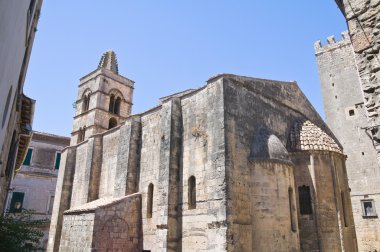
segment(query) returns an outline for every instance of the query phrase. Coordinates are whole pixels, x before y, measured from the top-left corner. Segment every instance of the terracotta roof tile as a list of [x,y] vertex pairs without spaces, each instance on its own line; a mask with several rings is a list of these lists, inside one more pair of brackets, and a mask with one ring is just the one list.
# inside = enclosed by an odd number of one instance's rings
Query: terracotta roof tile
[[292,151],[318,150],[323,151],[330,151],[339,153],[343,154],[342,150],[332,137],[331,137],[320,128],[308,120],[304,121],[299,121],[294,124],[293,128],[290,133],[290,143]]

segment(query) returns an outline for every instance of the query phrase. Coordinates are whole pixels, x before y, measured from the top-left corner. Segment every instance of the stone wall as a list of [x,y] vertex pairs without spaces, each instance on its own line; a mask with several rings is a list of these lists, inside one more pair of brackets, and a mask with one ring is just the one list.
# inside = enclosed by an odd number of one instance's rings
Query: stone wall
[[86,213],[74,215],[64,215],[63,219],[62,234],[60,244],[59,251],[78,251],[88,252],[92,251],[91,249],[93,241],[93,237],[95,213]]
[[[301,249],[308,251],[357,251],[355,232],[348,186],[345,172],[344,161],[344,156],[340,154],[334,154],[326,152],[315,152],[311,153],[306,152],[292,154],[292,160],[295,164],[296,187],[308,186],[310,189],[312,205],[312,213],[307,215],[298,213],[300,224]],[[300,205],[300,197],[297,191],[297,204]]]
[[101,171],[99,187],[99,198],[112,196],[114,192],[115,179],[118,174],[116,174],[116,168],[118,156],[119,141],[120,133],[120,128],[116,128],[109,131],[103,135],[103,147]]
[[60,168],[57,181],[53,210],[52,214],[50,227],[49,234],[48,246],[47,251],[51,252],[55,252],[59,250],[59,246],[61,237],[62,224],[63,218],[63,212],[70,208],[70,204],[72,195],[74,174],[75,172],[76,150],[76,146],[71,146],[63,150],[61,158]]
[[75,169],[73,185],[71,200],[71,207],[79,206],[88,202],[88,195],[90,180],[91,159],[88,158],[92,156],[92,145],[90,145],[92,141],[87,140],[81,143],[80,145],[76,146],[76,152]]
[[[223,98],[223,84],[220,80],[208,85],[196,92],[185,96],[181,99],[183,128],[183,143],[181,185],[182,219],[182,247],[183,251],[225,251],[227,238],[226,207],[227,207],[226,194],[225,150]],[[196,206],[189,207],[189,178],[194,175],[196,182]]]
[[101,252],[112,251],[142,251],[142,245],[141,205],[141,194],[134,194],[126,197],[116,198],[100,199],[65,212],[63,223],[60,251],[97,251]]
[[[223,79],[224,83],[226,147],[226,164],[228,191],[229,208],[227,209],[229,226],[228,239],[228,251],[240,251],[265,250],[267,246],[271,246],[272,250],[279,251],[295,251],[299,248],[298,227],[294,233],[291,229],[288,190],[291,186],[294,198],[294,178],[292,167],[282,166],[267,160],[268,165],[253,165],[249,159],[255,133],[262,127],[266,128],[273,134],[277,135],[286,147],[290,125],[295,119],[304,115],[287,106],[288,99],[295,99],[306,108],[309,104],[301,93],[291,92],[298,98],[293,97],[278,99],[278,96],[287,94],[286,89],[292,89],[293,83],[280,83],[266,80],[232,77]],[[313,118],[320,119],[314,110],[307,110],[308,115]],[[262,236],[261,232],[268,233],[271,228],[277,230],[270,235]],[[257,196],[252,197],[253,193]]]
[[[364,101],[369,121],[371,126],[376,126],[380,124],[380,99],[378,95],[380,86],[379,83],[379,77],[380,63],[379,59],[380,39],[380,14],[379,10],[380,1],[376,0],[363,1],[361,0],[339,0],[337,2],[346,18],[353,47],[360,78],[362,90],[364,95]],[[377,134],[378,133],[380,137],[380,131],[376,131],[374,135],[376,143],[380,143],[380,139]]]
[[[160,196],[158,192],[158,186],[159,168],[160,160],[159,156],[160,152],[161,135],[160,126],[160,115],[161,107],[142,115],[141,120],[142,128],[141,139],[141,150],[140,173],[139,191],[142,193],[142,217],[144,234],[144,249],[153,251],[159,247],[159,240],[156,236],[158,222],[161,214],[158,211],[158,199]],[[147,217],[147,193],[149,184],[153,184],[153,192],[152,215],[151,219]]]
[[[329,135],[333,136],[315,110],[300,91],[295,83],[288,83],[226,75],[224,79],[224,85],[226,132],[226,160],[228,200],[231,201],[227,210],[228,216],[228,222],[231,226],[228,233],[228,250],[251,251],[259,242],[253,243],[252,237],[260,237],[261,250],[266,250],[265,246],[272,246],[275,251],[285,251],[298,250],[299,242],[298,233],[301,238],[301,246],[315,251],[326,249],[341,250],[341,240],[352,240],[355,235],[351,224],[347,232],[341,232],[338,220],[339,216],[338,209],[339,194],[334,191],[336,180],[329,167],[336,161],[331,160],[325,161],[319,170],[325,167],[326,171],[317,178],[311,188],[318,184],[330,183],[320,197],[329,196],[327,198],[315,203],[320,210],[320,216],[327,218],[321,219],[319,224],[306,222],[301,217],[296,232],[292,232],[289,220],[289,203],[284,200],[287,195],[289,186],[296,193],[298,189],[294,184],[292,169],[279,166],[269,160],[267,166],[252,165],[249,160],[251,147],[255,138],[255,133],[261,128],[266,128],[270,134],[275,134],[284,146],[290,146],[290,132],[293,124],[301,119],[308,118],[318,125]],[[274,235],[265,238],[255,233],[262,229],[265,230],[268,226],[275,230]],[[258,210],[261,214],[263,219],[259,219],[260,227],[253,225]],[[252,192],[256,192],[257,196],[266,195],[261,201],[256,198],[252,198]],[[345,246],[351,251],[355,251],[356,243]],[[274,224],[271,219],[264,216],[276,216]],[[296,163],[295,171],[300,172],[300,166]],[[307,176],[314,176],[310,171],[306,170]],[[307,161],[303,160],[307,163],[301,164],[304,168],[308,167]],[[301,182],[297,176],[295,177],[296,184]],[[271,204],[278,201],[278,208]],[[344,185],[344,190],[348,193],[348,186]],[[322,242],[327,247],[320,247]],[[298,202],[297,207],[297,213],[300,207]],[[271,184],[276,180],[278,184]],[[305,233],[301,231],[308,229]],[[253,201],[257,201],[256,206]],[[291,102],[297,100],[297,103]]]
[[115,197],[120,197],[124,195],[128,195],[139,191],[140,170],[141,142],[141,116],[131,116],[120,128],[120,136],[116,172],[114,194]]
[[[251,179],[250,188],[251,198],[248,202],[249,206],[241,206],[250,209],[250,218],[243,222],[238,223],[242,226],[245,224],[250,226],[251,232],[244,233],[240,233],[243,239],[237,241],[240,247],[239,251],[299,251],[300,242],[299,239],[298,225],[296,213],[293,166],[286,164],[267,161],[261,162],[252,162],[248,167]],[[242,242],[251,239],[249,243]],[[291,195],[288,194],[290,189]],[[293,202],[290,206],[289,202]],[[240,229],[245,230],[241,226]],[[250,238],[249,234],[253,235]]]

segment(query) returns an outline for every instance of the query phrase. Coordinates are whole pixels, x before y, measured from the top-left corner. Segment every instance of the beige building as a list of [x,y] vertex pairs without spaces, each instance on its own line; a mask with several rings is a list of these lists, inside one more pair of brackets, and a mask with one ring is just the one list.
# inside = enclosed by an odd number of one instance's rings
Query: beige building
[[33,210],[33,219],[45,220],[41,226],[44,236],[41,240],[40,246],[45,249],[47,244],[50,221],[53,205],[57,178],[60,162],[62,149],[69,145],[70,138],[39,132],[34,132],[28,149],[27,154],[19,171],[16,175],[11,183],[8,199],[6,211],[12,213],[20,212],[22,209]]
[[23,87],[32,47],[42,4],[42,0],[28,0],[18,1],[0,0],[0,103],[0,214],[3,210],[10,183],[15,172],[20,166],[26,154],[31,135],[31,127],[34,111],[34,101],[23,94]]
[[104,54],[97,69],[80,79],[70,146],[63,150],[49,234],[48,251],[277,251],[357,251],[357,247],[344,154],[341,146],[295,82],[276,81],[226,74],[220,74],[209,79],[204,87],[186,91],[161,98],[159,105],[141,114],[131,115],[134,82],[119,74],[115,53],[111,51]]

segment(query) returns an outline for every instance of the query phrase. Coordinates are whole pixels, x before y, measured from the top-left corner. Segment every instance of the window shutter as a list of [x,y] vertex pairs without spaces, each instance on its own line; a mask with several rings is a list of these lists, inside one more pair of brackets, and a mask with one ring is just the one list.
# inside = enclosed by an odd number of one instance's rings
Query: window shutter
[[21,212],[24,198],[24,193],[20,192],[13,192],[12,197],[12,198],[10,206],[10,212]]
[[27,152],[27,154],[24,160],[23,165],[29,166],[31,162],[31,160],[33,149],[29,148]]
[[61,153],[56,153],[55,165],[55,169],[59,169],[61,157]]

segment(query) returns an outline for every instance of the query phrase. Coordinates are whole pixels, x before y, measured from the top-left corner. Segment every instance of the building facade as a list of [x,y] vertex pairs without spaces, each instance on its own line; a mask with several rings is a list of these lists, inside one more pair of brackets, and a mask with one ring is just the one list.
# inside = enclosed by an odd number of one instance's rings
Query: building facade
[[97,69],[80,79],[71,144],[62,151],[61,168],[59,172],[49,236],[48,251],[169,251],[357,251],[355,232],[345,165],[345,156],[340,145],[295,82],[276,81],[226,74],[221,74],[209,79],[206,85],[196,90],[189,90],[161,98],[159,105],[143,113],[132,115],[131,110],[134,82],[118,74],[116,55],[110,51],[104,54]]
[[39,132],[33,132],[33,136],[24,161],[19,172],[16,175],[11,183],[8,199],[6,211],[10,213],[18,213],[24,209],[33,210],[31,218],[44,221],[40,227],[44,234],[39,245],[42,248],[46,250],[51,215],[52,213],[57,177],[60,163],[62,149],[70,144],[70,138]]
[[35,101],[31,99],[23,94],[23,86],[31,52],[42,3],[42,0],[9,1],[3,0],[0,3],[0,56],[0,82],[0,151],[0,213],[3,212],[10,183],[14,175],[15,170],[19,169],[26,154],[31,135],[31,127],[33,119]]

